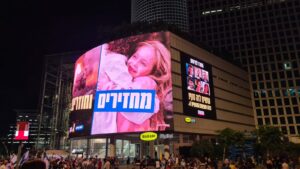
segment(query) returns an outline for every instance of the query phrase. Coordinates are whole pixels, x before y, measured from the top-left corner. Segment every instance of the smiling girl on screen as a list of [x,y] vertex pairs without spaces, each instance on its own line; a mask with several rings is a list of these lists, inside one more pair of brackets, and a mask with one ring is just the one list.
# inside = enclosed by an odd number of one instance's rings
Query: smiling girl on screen
[[[154,113],[118,113],[117,120],[118,132],[139,131],[160,130],[164,130],[167,126],[164,120],[163,108],[164,110],[163,102],[167,93],[170,92],[171,87],[170,64],[170,60],[171,60],[169,51],[158,41],[147,41],[139,43],[136,52],[127,60],[128,71],[133,78],[133,82],[130,87],[134,89],[152,89],[156,90],[157,96]],[[137,117],[142,117],[138,120]]]
[[106,59],[103,63],[102,57],[101,61],[105,66],[100,72],[98,86],[97,90],[137,89],[152,89],[156,90],[155,104],[154,113],[131,113],[120,112],[94,113],[94,123],[92,129],[92,134],[110,133],[117,132],[153,131],[164,130],[168,126],[164,120],[164,109],[170,109],[170,104],[172,101],[171,89],[170,54],[166,47],[160,41],[145,41],[137,44],[135,51],[128,60],[126,56],[112,52],[107,51]]

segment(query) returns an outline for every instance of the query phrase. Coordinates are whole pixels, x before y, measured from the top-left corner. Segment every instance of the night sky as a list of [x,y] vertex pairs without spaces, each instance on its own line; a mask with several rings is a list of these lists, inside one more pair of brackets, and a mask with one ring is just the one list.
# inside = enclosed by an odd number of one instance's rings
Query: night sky
[[0,122],[0,136],[6,133],[9,124],[15,123],[15,115],[12,109],[37,109],[38,100],[41,88],[41,77],[43,69],[43,56],[47,54],[83,50],[87,50],[99,45],[99,40],[102,28],[113,27],[117,26],[123,23],[130,23],[130,0],[109,0],[107,1],[100,1],[97,3],[92,3],[88,1],[80,1],[81,3],[73,1],[66,3],[50,1],[51,2],[31,1],[6,1],[0,5],[0,18],[1,60],[0,64],[1,78],[1,106],[0,111],[1,115]]

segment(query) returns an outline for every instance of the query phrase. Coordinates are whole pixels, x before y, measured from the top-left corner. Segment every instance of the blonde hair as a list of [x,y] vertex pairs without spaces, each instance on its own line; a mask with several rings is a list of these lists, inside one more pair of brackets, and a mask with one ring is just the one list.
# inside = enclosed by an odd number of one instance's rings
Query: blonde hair
[[146,41],[144,42],[140,42],[137,47],[137,49],[142,46],[148,45],[149,46],[153,47],[155,51],[156,62],[150,74],[149,75],[150,78],[154,79],[157,84],[157,95],[160,101],[160,111],[151,118],[151,126],[156,128],[154,129],[157,130],[165,130],[165,127],[160,127],[157,125],[161,124],[165,124],[165,122],[164,117],[165,117],[164,113],[166,109],[170,109],[167,103],[168,102],[172,102],[172,97],[170,98],[168,97],[172,91],[171,69],[171,56],[169,50],[159,41]]
[[148,45],[149,46],[153,47],[155,51],[156,63],[153,68],[153,69],[149,75],[149,77],[150,77],[155,80],[158,86],[157,87],[157,93],[160,100],[163,100],[166,93],[170,89],[172,84],[171,79],[171,56],[169,50],[159,41],[147,41],[143,42],[140,42],[137,47],[137,49],[142,46]]

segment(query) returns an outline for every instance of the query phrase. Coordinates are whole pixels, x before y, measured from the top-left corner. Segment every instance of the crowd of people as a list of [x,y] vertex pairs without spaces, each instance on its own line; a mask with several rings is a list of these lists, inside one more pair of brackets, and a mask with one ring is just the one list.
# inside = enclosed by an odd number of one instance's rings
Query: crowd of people
[[120,159],[113,157],[108,157],[103,159],[96,156],[87,158],[77,157],[61,157],[57,156],[53,157],[48,157],[41,153],[34,156],[30,155],[27,159],[23,159],[16,161],[15,156],[12,155],[10,158],[0,158],[0,169],[15,169],[19,167],[21,169],[155,169],[223,169],[252,169],[256,168],[277,169],[297,169],[295,160],[284,158],[269,158],[260,162],[255,160],[252,156],[252,158],[243,159],[239,158],[235,160],[231,160],[227,159],[223,160],[219,160],[207,157],[199,158],[186,158],[171,156],[168,159],[163,156],[159,159],[152,159],[149,157],[145,157],[141,159],[136,158],[132,159],[128,157],[129,158],[124,159]]

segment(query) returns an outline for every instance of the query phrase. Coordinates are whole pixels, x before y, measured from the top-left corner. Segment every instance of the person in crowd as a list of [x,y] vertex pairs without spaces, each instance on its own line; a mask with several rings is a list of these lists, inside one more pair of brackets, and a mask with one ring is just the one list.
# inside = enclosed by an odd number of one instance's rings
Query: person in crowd
[[188,65],[187,72],[188,76],[193,77],[194,75],[194,67],[190,64],[186,64]]
[[111,164],[109,159],[107,157],[104,161],[104,164],[103,169],[111,169]]
[[6,169],[6,166],[8,162],[7,160],[1,160],[0,163],[0,169]]
[[289,166],[286,159],[284,160],[283,161],[281,168],[282,166],[282,169],[289,169]]
[[194,91],[195,89],[195,85],[193,79],[191,77],[187,77],[187,82],[188,84],[187,89],[190,90]]
[[209,82],[208,73],[208,71],[203,70],[202,73],[202,81],[207,82]]
[[269,157],[266,162],[266,165],[267,169],[272,169],[273,167],[273,163],[271,159]]
[[229,159],[225,159],[223,164],[222,169],[230,169],[229,164],[230,166],[230,162]]
[[202,90],[201,81],[197,79],[196,80],[196,92],[200,93],[203,89]]
[[203,88],[203,92],[201,93],[208,95],[210,95],[209,85],[206,83],[204,83]]
[[46,169],[46,165],[44,161],[36,159],[34,160],[26,161],[21,167],[21,169]]

